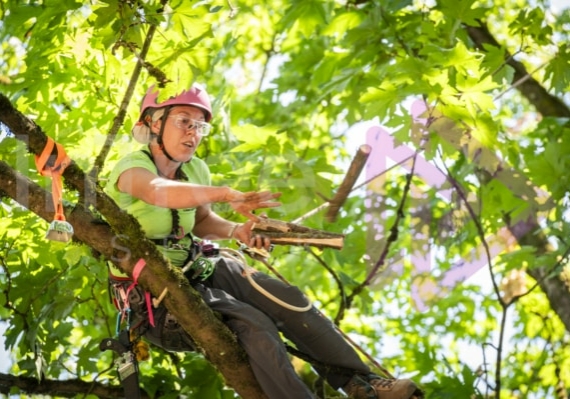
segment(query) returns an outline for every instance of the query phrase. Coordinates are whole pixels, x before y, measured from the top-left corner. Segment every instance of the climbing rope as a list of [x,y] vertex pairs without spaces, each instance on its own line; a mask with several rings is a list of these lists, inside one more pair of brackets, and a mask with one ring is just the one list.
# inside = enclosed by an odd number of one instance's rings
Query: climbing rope
[[311,301],[307,299],[307,305],[300,307],[292,305],[284,301],[272,294],[266,290],[261,286],[251,277],[255,272],[255,268],[249,267],[244,255],[240,252],[236,250],[229,248],[223,248],[219,251],[227,256],[232,258],[237,261],[243,265],[244,274],[247,279],[252,286],[259,292],[266,297],[272,301],[289,310],[297,312],[305,312],[311,309],[313,305]]

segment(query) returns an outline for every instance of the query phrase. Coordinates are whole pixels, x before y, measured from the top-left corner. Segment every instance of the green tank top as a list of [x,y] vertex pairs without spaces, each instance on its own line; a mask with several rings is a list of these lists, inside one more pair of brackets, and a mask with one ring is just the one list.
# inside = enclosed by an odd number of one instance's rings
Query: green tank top
[[[112,170],[104,191],[116,202],[118,206],[136,218],[149,239],[164,239],[170,235],[172,228],[172,215],[170,209],[149,204],[124,192],[118,191],[117,182],[121,174],[128,169],[140,167],[157,175],[157,168],[147,154],[141,150],[131,153],[120,160]],[[191,161],[183,165],[182,170],[188,178],[188,182],[201,185],[211,185],[211,178],[209,168],[201,159],[193,157]],[[191,233],[194,227],[196,209],[191,207],[186,209],[178,209],[179,219],[179,225],[185,234]],[[174,266],[181,266],[187,256],[187,251],[158,245],[158,247]],[[187,237],[179,241],[182,246],[189,244],[191,238]],[[119,269],[113,267],[112,274],[121,276],[125,276]]]

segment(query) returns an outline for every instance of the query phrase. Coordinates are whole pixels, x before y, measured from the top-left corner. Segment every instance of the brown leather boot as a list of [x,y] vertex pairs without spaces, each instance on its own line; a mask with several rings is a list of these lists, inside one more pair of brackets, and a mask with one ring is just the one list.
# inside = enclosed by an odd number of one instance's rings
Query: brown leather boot
[[351,399],[422,399],[423,395],[414,382],[408,379],[385,379],[375,375],[366,376],[356,375],[345,385],[343,389]]

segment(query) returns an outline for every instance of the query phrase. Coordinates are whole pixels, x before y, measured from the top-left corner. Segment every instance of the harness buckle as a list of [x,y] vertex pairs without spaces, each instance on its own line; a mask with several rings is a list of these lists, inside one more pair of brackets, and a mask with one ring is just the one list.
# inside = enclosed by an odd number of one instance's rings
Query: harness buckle
[[121,381],[125,381],[129,377],[137,372],[136,357],[132,351],[125,352],[116,359],[115,364],[117,366],[117,370]]

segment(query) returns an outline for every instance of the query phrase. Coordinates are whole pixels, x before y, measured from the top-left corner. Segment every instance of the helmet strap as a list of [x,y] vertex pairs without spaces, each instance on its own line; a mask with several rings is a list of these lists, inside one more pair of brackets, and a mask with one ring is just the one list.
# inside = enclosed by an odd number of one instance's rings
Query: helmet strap
[[[167,151],[164,145],[163,138],[164,130],[167,118],[169,114],[172,107],[170,106],[169,106],[165,108],[165,111],[162,117],[161,116],[162,121],[159,133],[157,137],[157,145],[158,143],[160,149],[169,160],[173,162],[180,163],[186,163],[177,160],[172,157]],[[185,162],[190,162],[191,160],[191,159],[187,161]]]

